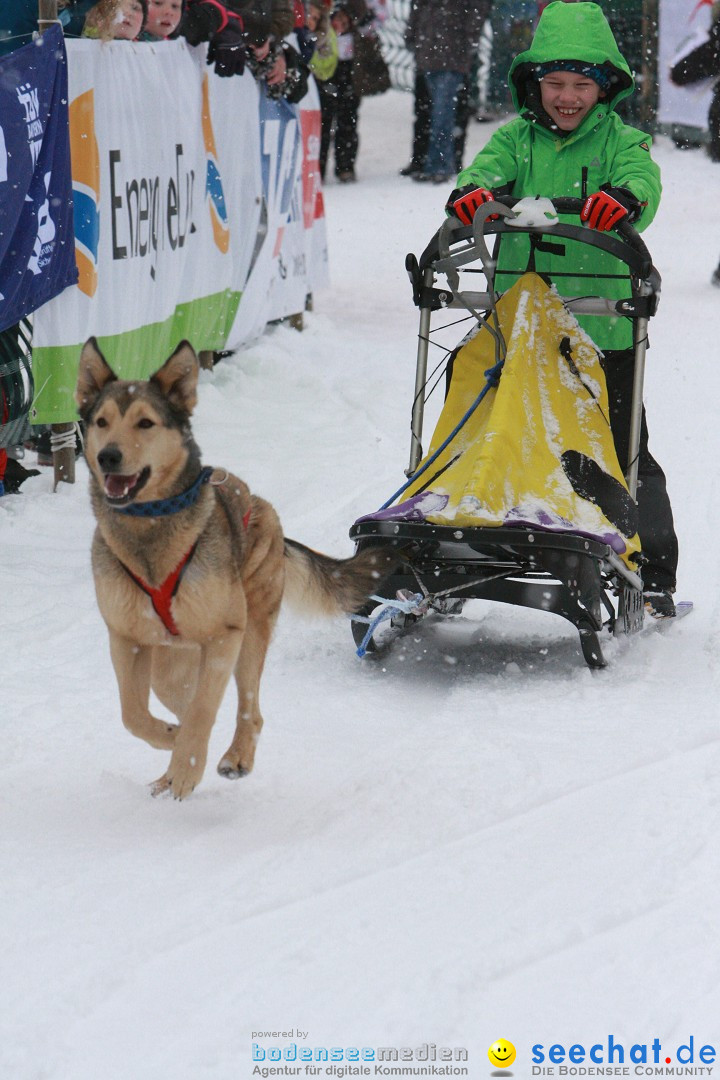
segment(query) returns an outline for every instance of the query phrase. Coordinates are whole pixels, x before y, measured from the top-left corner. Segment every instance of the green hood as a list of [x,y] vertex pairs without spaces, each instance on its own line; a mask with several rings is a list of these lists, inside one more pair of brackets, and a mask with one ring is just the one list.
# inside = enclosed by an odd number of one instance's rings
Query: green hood
[[533,69],[536,65],[557,60],[577,60],[605,67],[611,76],[611,84],[607,96],[607,103],[610,110],[633,92],[635,84],[627,62],[620,52],[604,13],[598,4],[589,2],[568,3],[563,0],[555,0],[543,10],[530,48],[516,57],[509,71],[509,84],[515,107],[519,113],[526,104],[528,79],[534,82]]

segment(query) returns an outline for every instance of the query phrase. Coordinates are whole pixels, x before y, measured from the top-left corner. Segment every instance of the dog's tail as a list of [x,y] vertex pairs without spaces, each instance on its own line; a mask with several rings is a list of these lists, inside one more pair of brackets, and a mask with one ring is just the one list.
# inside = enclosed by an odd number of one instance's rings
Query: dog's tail
[[380,587],[385,579],[400,564],[401,559],[396,551],[382,548],[367,548],[344,560],[338,560],[312,550],[293,540],[285,538],[285,559],[286,581],[284,596],[292,606],[306,614],[332,615],[343,612],[350,613],[357,611],[368,597]]

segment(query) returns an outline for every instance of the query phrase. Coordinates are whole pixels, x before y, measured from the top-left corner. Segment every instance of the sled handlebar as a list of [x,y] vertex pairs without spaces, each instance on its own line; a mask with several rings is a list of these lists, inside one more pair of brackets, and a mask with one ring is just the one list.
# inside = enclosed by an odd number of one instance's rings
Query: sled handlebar
[[[647,272],[641,273],[641,277],[648,277],[652,268],[652,258],[645,244],[637,230],[623,217],[613,229],[619,238],[637,253],[647,266]],[[557,214],[562,214],[579,216],[585,203],[583,199],[568,197],[551,198]],[[494,200],[512,209],[520,199],[515,197],[503,196],[497,196]]]
[[[548,234],[575,240],[598,248],[616,257],[641,279],[648,282],[654,294],[660,291],[660,277],[653,265],[651,256],[644,242],[635,228],[623,219],[610,232],[599,232],[584,225],[571,223],[548,223],[546,227],[541,224],[524,226],[509,225],[502,219],[494,221],[487,220],[483,226],[486,235],[515,233]],[[585,200],[568,197],[549,198],[556,213],[568,216],[579,216]],[[440,228],[418,261],[423,271],[440,257],[439,241],[444,229]],[[472,240],[474,235],[473,226],[464,226],[450,217],[447,222],[454,222],[455,227],[452,232],[452,242]],[[522,199],[516,196],[495,195],[493,202],[511,211]],[[493,203],[488,203],[483,206],[484,211],[492,213]]]

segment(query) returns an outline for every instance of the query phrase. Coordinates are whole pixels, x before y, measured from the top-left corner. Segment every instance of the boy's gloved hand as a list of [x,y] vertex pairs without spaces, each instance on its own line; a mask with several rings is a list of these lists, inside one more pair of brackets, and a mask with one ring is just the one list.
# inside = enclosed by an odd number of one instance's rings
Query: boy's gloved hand
[[[482,187],[476,187],[470,184],[453,190],[449,197],[445,208],[448,213],[454,215],[465,225],[470,225],[479,207],[484,203],[495,201],[492,191]],[[498,215],[493,214],[486,220],[497,220]]]
[[601,231],[607,231],[613,228],[622,220],[626,218],[630,224],[635,222],[639,217],[645,204],[640,203],[627,188],[604,185],[600,190],[587,198],[581,210],[580,217],[589,227]]
[[214,70],[217,75],[223,77],[229,77],[242,74],[245,68],[246,56],[245,36],[242,28],[242,23],[238,20],[231,20],[226,27],[215,34],[212,38],[208,49],[207,60],[208,65],[214,63]]

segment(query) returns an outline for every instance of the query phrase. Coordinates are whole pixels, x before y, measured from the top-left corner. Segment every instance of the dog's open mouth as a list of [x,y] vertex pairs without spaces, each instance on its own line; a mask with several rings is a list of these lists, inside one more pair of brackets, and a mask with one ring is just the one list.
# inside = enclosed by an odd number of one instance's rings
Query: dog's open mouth
[[118,506],[126,505],[134,500],[138,493],[146,483],[150,475],[150,467],[145,467],[141,472],[131,475],[115,473],[104,474],[104,490],[107,501],[113,505]]

